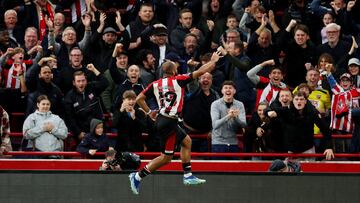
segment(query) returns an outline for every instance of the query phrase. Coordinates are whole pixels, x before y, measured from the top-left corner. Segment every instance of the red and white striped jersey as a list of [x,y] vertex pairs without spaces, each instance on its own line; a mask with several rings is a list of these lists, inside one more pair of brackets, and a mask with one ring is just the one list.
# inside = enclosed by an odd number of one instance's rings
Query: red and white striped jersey
[[159,113],[165,115],[173,116],[177,116],[181,113],[183,106],[183,102],[186,84],[192,81],[192,77],[191,73],[183,75],[180,75],[164,78],[157,80],[150,84],[148,86],[144,91],[143,89],[143,94],[149,97],[155,96],[157,103],[159,107]]
[[259,82],[256,86],[257,90],[256,107],[256,109],[258,105],[260,102],[267,101],[270,105],[276,99],[278,94],[281,89],[283,89],[287,88],[285,84],[283,83],[281,83],[281,87],[277,87],[273,85],[270,83],[270,79],[262,76],[259,76],[260,81]]
[[359,101],[360,95],[360,89],[358,88],[353,88],[349,90],[345,91],[340,85],[336,84],[332,90],[333,94],[332,98],[331,111],[331,122],[330,126],[332,129],[344,131],[348,132],[352,132],[353,128],[353,123],[351,113],[351,109],[354,107],[359,106],[358,99]]

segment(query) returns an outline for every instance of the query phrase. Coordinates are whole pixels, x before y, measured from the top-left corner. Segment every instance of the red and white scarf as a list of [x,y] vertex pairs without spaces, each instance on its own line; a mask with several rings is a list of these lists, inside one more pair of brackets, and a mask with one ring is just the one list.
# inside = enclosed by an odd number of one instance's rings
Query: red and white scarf
[[75,2],[71,5],[71,9],[72,23],[78,22],[77,21],[77,20],[82,18],[80,17],[86,13],[86,8],[87,10],[85,0],[75,0]]
[[281,85],[279,86],[272,85],[270,81],[268,84],[263,90],[261,94],[259,102],[267,101],[270,104],[274,101],[276,100],[278,94],[281,89],[285,89],[286,87],[287,86],[283,83],[279,84]]
[[[47,25],[46,26],[45,14],[39,6],[36,6],[38,12],[39,24],[39,37],[41,41],[46,35],[46,31]],[[54,6],[48,2],[47,1],[45,8],[48,14],[49,14],[48,18],[52,20],[54,23]]]
[[24,75],[26,71],[26,67],[25,63],[20,64],[16,64],[14,63],[9,70],[6,77],[5,86],[7,88],[15,89],[19,89],[20,87],[20,76],[18,76],[18,71],[16,70],[15,69],[16,66],[21,66],[20,69]]

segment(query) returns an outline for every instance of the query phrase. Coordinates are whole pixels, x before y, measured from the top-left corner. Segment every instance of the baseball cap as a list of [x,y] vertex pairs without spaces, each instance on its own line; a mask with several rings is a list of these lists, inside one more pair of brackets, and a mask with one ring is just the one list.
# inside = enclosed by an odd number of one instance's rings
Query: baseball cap
[[351,64],[356,64],[354,65],[360,66],[360,60],[356,58],[351,58],[348,62],[348,66],[353,65]]
[[104,29],[103,34],[110,33],[114,33],[115,34],[118,32],[112,27],[108,27]]
[[166,27],[156,27],[155,29],[154,27],[153,34],[154,35],[168,35],[168,32]]
[[269,169],[270,172],[277,172],[286,167],[286,164],[282,161],[283,160],[277,159],[273,161],[270,166]]
[[121,56],[119,55],[124,55],[129,56],[128,52],[124,50],[122,52],[118,53],[117,57]]
[[349,79],[351,79],[351,75],[349,73],[345,73],[340,76],[340,80],[345,77]]

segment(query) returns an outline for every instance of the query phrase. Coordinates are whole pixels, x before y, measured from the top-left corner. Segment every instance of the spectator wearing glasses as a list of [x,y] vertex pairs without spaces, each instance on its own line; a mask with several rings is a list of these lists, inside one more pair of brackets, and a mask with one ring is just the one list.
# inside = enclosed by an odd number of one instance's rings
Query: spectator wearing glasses
[[[56,70],[54,74],[55,74],[54,81],[61,89],[64,95],[71,89],[73,85],[72,80],[73,82],[73,76],[74,72],[79,71],[80,71],[84,72],[86,76],[88,81],[91,81],[95,79],[95,75],[86,68],[83,64],[83,51],[78,47],[74,47],[70,50],[69,55],[69,65],[59,67],[59,70]],[[60,62],[58,58],[57,60],[60,65]]]
[[[342,39],[340,39],[340,36],[341,26],[335,23],[331,23],[326,26],[326,31],[328,42],[324,44],[319,45],[318,48],[318,54],[326,53],[330,54],[333,58],[334,62],[337,66],[334,74],[336,78],[340,76],[342,73],[346,72],[347,63],[346,63],[353,53],[350,53],[352,44]],[[346,58],[343,57],[346,56]]]
[[59,63],[59,67],[61,67],[65,66],[69,64],[69,60],[68,56],[70,51],[73,47],[78,47],[81,51],[85,51],[88,47],[90,42],[91,34],[91,29],[90,25],[91,21],[91,17],[88,15],[84,15],[82,18],[82,22],[85,27],[85,31],[83,39],[79,42],[77,42],[77,35],[76,31],[73,27],[69,27],[71,26],[65,28],[62,34],[62,41],[59,43],[55,42],[54,25],[54,24],[51,20],[47,20],[46,22],[48,27],[49,32],[48,36],[49,40],[49,47],[53,47],[53,51],[57,57]]

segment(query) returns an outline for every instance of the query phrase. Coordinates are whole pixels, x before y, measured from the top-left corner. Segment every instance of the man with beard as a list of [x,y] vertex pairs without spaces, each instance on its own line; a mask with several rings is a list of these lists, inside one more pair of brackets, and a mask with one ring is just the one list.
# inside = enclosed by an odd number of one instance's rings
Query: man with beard
[[[187,96],[184,100],[184,104],[183,115],[184,121],[183,123],[185,128],[188,132],[192,134],[194,133],[199,134],[208,133],[212,130],[211,122],[211,118],[210,111],[212,103],[220,97],[217,92],[211,88],[213,77],[212,79],[212,74],[207,72],[199,77],[199,81],[200,87],[194,92]],[[193,139],[193,151],[201,151],[201,147],[206,145],[207,141],[203,139]]]
[[193,25],[193,14],[191,10],[187,9],[184,9],[180,11],[179,16],[179,20],[180,24],[173,30],[172,31],[170,35],[170,43],[176,50],[180,50],[184,48],[184,41],[186,34],[191,33],[192,33],[197,36],[197,37],[199,41],[200,39],[199,44],[203,44],[204,40],[202,32],[197,28]]
[[[294,95],[291,105],[286,107],[281,107],[273,108],[273,110],[266,113],[270,118],[279,117],[284,127],[284,139],[285,149],[290,153],[315,153],[313,130],[314,123],[320,128],[323,135],[323,140],[325,144],[325,149],[324,154],[327,160],[330,160],[334,158],[334,154],[332,148],[332,143],[331,132],[328,126],[322,121],[320,116],[316,109],[312,105],[308,103],[304,93],[298,90]],[[315,160],[313,157],[307,160]]]
[[122,74],[120,77],[120,73],[115,70],[114,67],[111,67],[110,72],[113,80],[116,85],[117,83],[117,89],[115,95],[115,99],[113,104],[114,110],[118,109],[121,105],[123,100],[122,96],[125,91],[128,90],[133,90],[136,94],[137,95],[143,91],[145,89],[140,79],[140,70],[138,66],[136,65],[130,65],[127,71],[127,76],[125,80],[121,80],[122,78]]
[[155,57],[155,66],[156,68],[164,62],[165,58],[166,55],[172,51],[174,51],[173,48],[169,45],[168,40],[168,31],[166,27],[162,24],[154,24],[153,26],[149,26],[141,35],[142,47],[143,48],[149,49],[152,53],[153,57]]
[[14,48],[18,46],[19,45],[12,40],[10,40],[8,31],[3,29],[0,26],[0,52],[1,56],[5,56],[3,55],[7,52],[8,48]]
[[248,114],[251,114],[252,110],[253,110],[256,97],[256,93],[254,90],[254,86],[249,79],[246,74],[251,68],[250,63],[250,59],[245,53],[244,47],[243,43],[238,41],[239,42],[225,42],[224,45],[225,48],[221,47],[218,48],[224,56],[224,70],[225,78],[234,82],[236,86],[236,91],[235,98],[243,103]]
[[38,64],[34,64],[27,70],[26,79],[25,81],[28,89],[29,93],[27,100],[27,104],[26,115],[30,115],[32,113],[36,110],[36,105],[38,96],[42,95],[46,95],[51,103],[51,112],[64,118],[64,110],[63,95],[59,87],[55,85],[52,81],[53,81],[53,76],[52,69],[54,66],[52,61],[55,61],[56,65],[56,59],[51,57],[45,57],[40,60]]
[[340,77],[340,75],[348,71],[346,69],[347,65],[347,63],[346,65],[347,60],[344,60],[344,56],[351,58],[355,54],[351,54],[350,50],[352,46],[352,44],[347,41],[340,39],[341,32],[341,26],[335,23],[331,23],[326,26],[326,33],[328,41],[327,43],[319,45],[317,48],[318,50],[318,55],[321,55],[322,53],[326,53],[330,54],[333,58],[334,60],[334,64],[336,64],[336,70],[334,74],[336,78]]
[[197,36],[191,33],[189,33],[185,35],[184,42],[184,49],[181,50],[180,56],[183,60],[187,62],[188,61],[191,59],[197,61],[199,61],[200,52],[198,43],[198,39]]
[[[71,88],[72,90],[73,82],[73,76],[74,72],[79,71],[80,71],[84,72],[86,76],[88,81],[91,81],[95,79],[95,78],[94,74],[87,69],[83,64],[83,58],[84,58],[82,50],[78,47],[73,47],[70,51],[68,56],[70,61],[69,65],[64,66],[60,66],[58,70],[55,71],[54,80],[55,84],[57,84],[61,89],[64,95],[66,95]],[[57,62],[61,59],[57,58]]]
[[88,50],[89,57],[96,67],[99,67],[99,71],[103,73],[107,70],[109,66],[109,62],[111,59],[112,53],[115,47],[115,45],[118,41],[123,44],[125,50],[127,47],[127,41],[129,41],[129,37],[126,31],[125,32],[125,27],[121,23],[121,18],[118,10],[116,20],[117,18],[118,28],[121,34],[118,37],[118,33],[116,28],[108,26],[109,27],[105,27],[105,21],[107,17],[105,13],[100,13],[100,23],[97,29],[92,35],[90,44],[91,44],[89,51]]
[[[214,64],[219,60],[219,53],[213,53],[210,62],[202,66],[197,70],[191,73],[184,75],[177,75],[177,68],[174,62],[168,61],[162,64],[163,78],[153,82],[141,93],[137,97],[137,103],[151,119],[155,120],[156,129],[161,139],[161,145],[162,151],[161,155],[151,161],[139,171],[135,173],[131,173],[129,177],[131,189],[134,194],[138,195],[142,179],[154,172],[161,167],[167,164],[172,160],[176,147],[181,145],[181,157],[184,174],[183,181],[184,185],[196,185],[205,183],[207,180],[200,179],[193,175],[191,171],[191,139],[178,124],[179,120],[179,114],[181,114],[183,106],[184,90],[187,83],[214,68]],[[156,98],[159,107],[159,111],[152,111],[144,100],[151,97],[152,98]]]
[[[111,112],[112,110],[113,102],[116,98],[116,89],[117,91],[116,84],[118,83],[122,83],[126,78],[126,73],[128,66],[128,53],[123,51],[122,48],[117,49],[117,46],[115,46],[111,61],[110,62],[110,68],[104,72],[104,77],[108,80],[109,84],[107,88],[105,90],[101,95],[103,103],[107,112]],[[116,69],[118,73],[120,73],[121,78],[119,79],[121,80],[116,83],[115,83],[111,76],[110,69]]]
[[146,49],[139,51],[139,62],[140,72],[141,76],[140,77],[145,87],[151,83],[156,79],[156,59],[154,56],[153,52],[147,49]]
[[86,132],[89,132],[90,126],[90,121],[94,118],[103,119],[103,111],[102,111],[99,99],[100,94],[104,91],[108,84],[108,82],[104,76],[92,65],[94,64],[88,64],[86,68],[96,76],[96,80],[88,83],[85,73],[81,71],[74,72],[73,77],[73,87],[68,93],[65,98],[65,110],[66,112],[65,121],[67,125],[73,134],[78,144],[81,139],[82,140]]

